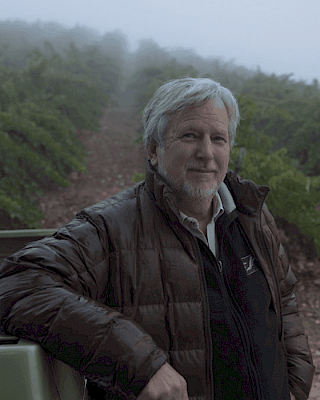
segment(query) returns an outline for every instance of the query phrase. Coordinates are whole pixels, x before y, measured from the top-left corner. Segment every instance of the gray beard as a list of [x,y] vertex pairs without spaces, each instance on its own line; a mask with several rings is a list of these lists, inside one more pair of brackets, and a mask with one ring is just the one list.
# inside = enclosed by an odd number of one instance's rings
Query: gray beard
[[186,183],[181,186],[181,183],[177,180],[176,180],[170,175],[167,172],[163,167],[161,158],[159,159],[158,172],[160,175],[167,183],[173,191],[178,198],[187,200],[198,201],[206,200],[211,199],[214,197],[218,190],[218,186],[216,185],[212,188],[208,189],[204,189],[197,187],[193,187],[190,183]]

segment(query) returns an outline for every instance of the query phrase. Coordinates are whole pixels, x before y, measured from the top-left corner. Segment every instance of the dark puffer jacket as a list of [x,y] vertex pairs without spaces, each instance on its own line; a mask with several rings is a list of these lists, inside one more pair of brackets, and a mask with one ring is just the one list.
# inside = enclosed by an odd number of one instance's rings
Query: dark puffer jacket
[[[205,294],[200,254],[196,239],[182,226],[174,196],[154,170],[148,169],[146,181],[128,190],[84,210],[77,217],[51,237],[29,245],[23,250],[10,257],[2,264],[0,272],[0,328],[6,333],[34,340],[55,357],[69,363],[116,398],[134,399],[159,368],[167,361],[187,380],[189,399],[213,399],[210,371],[208,325],[205,311],[208,300]],[[241,179],[229,170],[225,181],[234,198],[242,224],[268,281],[278,319],[278,331],[287,355],[290,386],[297,399],[306,399],[310,389],[314,369],[308,344],[298,313],[293,287],[296,281],[279,240],[274,220],[263,203],[269,189]]]

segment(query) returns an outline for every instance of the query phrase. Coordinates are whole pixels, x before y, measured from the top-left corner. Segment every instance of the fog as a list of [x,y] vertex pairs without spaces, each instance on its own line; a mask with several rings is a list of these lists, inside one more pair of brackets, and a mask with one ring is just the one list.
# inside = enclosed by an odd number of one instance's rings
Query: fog
[[[143,0],[118,0],[117,2],[101,0],[58,0],[54,2],[47,0],[13,0],[0,7],[0,20],[33,22],[40,21],[46,22],[53,21],[68,28],[88,26],[94,34],[103,36],[107,33],[118,31],[124,35],[127,41],[128,50],[135,51],[139,48],[141,41],[146,40],[152,41],[162,48],[173,51],[177,48],[182,48],[205,58],[218,58],[222,61],[244,66],[248,69],[255,70],[259,67],[266,73],[285,74],[293,73],[294,79],[301,79],[311,82],[315,78],[320,79],[319,59],[318,50],[320,46],[320,2],[316,0],[308,0],[304,2],[297,0],[269,0],[265,2],[253,0],[230,0],[226,2],[217,2],[210,0],[201,0],[196,3],[190,0],[163,0],[158,2]],[[48,30],[47,35],[55,36],[53,31]],[[74,36],[77,40],[77,28],[74,28]]]

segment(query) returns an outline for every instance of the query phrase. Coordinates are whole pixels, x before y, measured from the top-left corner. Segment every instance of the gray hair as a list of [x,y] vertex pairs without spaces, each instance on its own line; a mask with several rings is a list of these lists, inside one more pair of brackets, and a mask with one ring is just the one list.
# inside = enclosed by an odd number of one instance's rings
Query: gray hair
[[175,112],[181,111],[191,106],[195,106],[216,98],[220,98],[224,104],[226,108],[229,120],[228,134],[231,148],[233,147],[236,135],[236,129],[239,123],[240,115],[237,102],[231,91],[224,87],[214,80],[207,78],[189,78],[185,78],[172,80],[160,87],[156,92],[144,110],[142,120],[144,127],[144,141],[145,147],[154,140],[163,148],[166,131],[169,121],[169,115]]

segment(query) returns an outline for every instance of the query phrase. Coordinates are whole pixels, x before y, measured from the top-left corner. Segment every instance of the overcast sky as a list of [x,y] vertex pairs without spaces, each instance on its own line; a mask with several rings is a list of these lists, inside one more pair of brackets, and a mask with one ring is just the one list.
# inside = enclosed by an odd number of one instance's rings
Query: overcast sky
[[162,47],[182,47],[193,50],[200,55],[206,57],[220,57],[226,61],[234,59],[234,63],[256,69],[258,65],[263,72],[281,74],[294,73],[294,78],[310,82],[315,78],[320,79],[320,0],[197,0],[54,0],[0,0],[0,20],[11,20],[18,19],[30,22],[34,22],[38,20],[59,22],[67,27],[73,27],[77,24],[93,28],[102,34],[108,32],[119,30],[127,36],[131,48],[135,49],[141,39],[153,39]]

